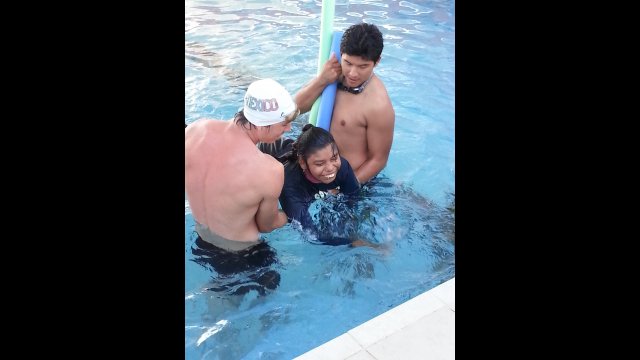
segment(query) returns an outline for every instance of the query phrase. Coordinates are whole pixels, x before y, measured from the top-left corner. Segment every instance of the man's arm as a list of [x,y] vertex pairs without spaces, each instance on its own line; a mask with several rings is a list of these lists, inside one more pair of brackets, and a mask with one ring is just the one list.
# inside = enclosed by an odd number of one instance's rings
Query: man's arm
[[367,116],[367,129],[366,133],[368,149],[367,158],[363,164],[355,171],[356,176],[361,185],[363,184],[379,173],[386,165],[389,155],[393,139],[393,134],[395,119],[395,112],[390,102],[386,102],[383,106],[377,107]]
[[[338,176],[336,177],[336,181],[340,188],[340,192],[344,194],[349,195],[356,193],[360,188],[360,184],[352,168],[347,160],[341,156],[341,166],[338,172]],[[338,192],[331,192],[335,195]]]
[[310,82],[297,92],[294,99],[302,114],[307,112],[312,108],[313,104],[320,95],[326,86],[338,79],[341,74],[341,68],[340,64],[336,58],[334,53],[331,53],[320,74],[312,79]]
[[287,217],[285,213],[278,209],[278,198],[282,189],[282,185],[284,182],[284,167],[279,163],[275,163],[270,174],[266,174],[266,184],[264,184],[267,191],[263,199],[260,203],[255,218],[256,224],[260,232],[267,233],[283,226],[287,223]]

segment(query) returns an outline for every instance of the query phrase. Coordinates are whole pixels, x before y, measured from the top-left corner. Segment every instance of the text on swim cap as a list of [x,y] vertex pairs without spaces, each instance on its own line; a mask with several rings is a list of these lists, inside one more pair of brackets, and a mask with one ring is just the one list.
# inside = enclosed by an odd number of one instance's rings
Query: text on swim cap
[[277,101],[275,98],[269,99],[259,99],[251,96],[247,96],[245,100],[245,105],[249,108],[255,111],[264,112],[269,112],[278,110],[279,106]]

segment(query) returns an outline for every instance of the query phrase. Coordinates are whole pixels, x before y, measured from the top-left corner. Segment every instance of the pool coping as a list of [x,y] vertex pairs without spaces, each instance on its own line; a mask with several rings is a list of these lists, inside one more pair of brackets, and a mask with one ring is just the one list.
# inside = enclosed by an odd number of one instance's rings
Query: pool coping
[[414,359],[455,359],[455,276],[453,278],[379,315],[327,342],[295,358],[297,360],[383,360],[400,358],[409,360]]

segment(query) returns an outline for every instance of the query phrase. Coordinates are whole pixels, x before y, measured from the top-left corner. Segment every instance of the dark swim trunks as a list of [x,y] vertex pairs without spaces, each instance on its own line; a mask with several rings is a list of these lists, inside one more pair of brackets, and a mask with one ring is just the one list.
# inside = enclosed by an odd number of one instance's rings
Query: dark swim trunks
[[[255,290],[261,295],[266,295],[266,289],[273,290],[280,284],[280,274],[269,268],[278,261],[275,251],[266,242],[262,242],[240,251],[228,251],[205,241],[198,235],[192,248],[192,254],[196,257],[192,260],[206,268],[210,267],[219,274],[215,287],[207,289],[218,292],[228,292],[234,295],[243,295],[251,290]],[[236,278],[239,273],[244,273],[241,279],[233,281],[224,281],[230,278]]]

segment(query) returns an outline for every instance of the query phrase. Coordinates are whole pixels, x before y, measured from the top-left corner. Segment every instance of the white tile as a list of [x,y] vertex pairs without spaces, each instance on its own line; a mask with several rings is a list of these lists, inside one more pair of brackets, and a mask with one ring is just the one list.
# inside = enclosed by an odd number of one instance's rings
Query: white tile
[[357,342],[348,334],[343,334],[326,343],[307,352],[296,358],[296,360],[343,360],[363,350]]
[[347,360],[377,360],[372,356],[365,350],[361,350],[361,351],[354,355],[346,359]]
[[441,300],[455,312],[455,278],[454,278],[438,286],[432,290],[433,294]]
[[420,295],[358,326],[347,332],[354,337],[361,346],[366,347],[380,340],[413,323],[417,320],[441,308],[446,308],[446,304],[432,294],[427,292]]
[[376,360],[393,360],[397,359],[410,360],[455,360],[455,312],[448,308],[444,307],[422,318],[398,332],[370,346],[366,349]]

